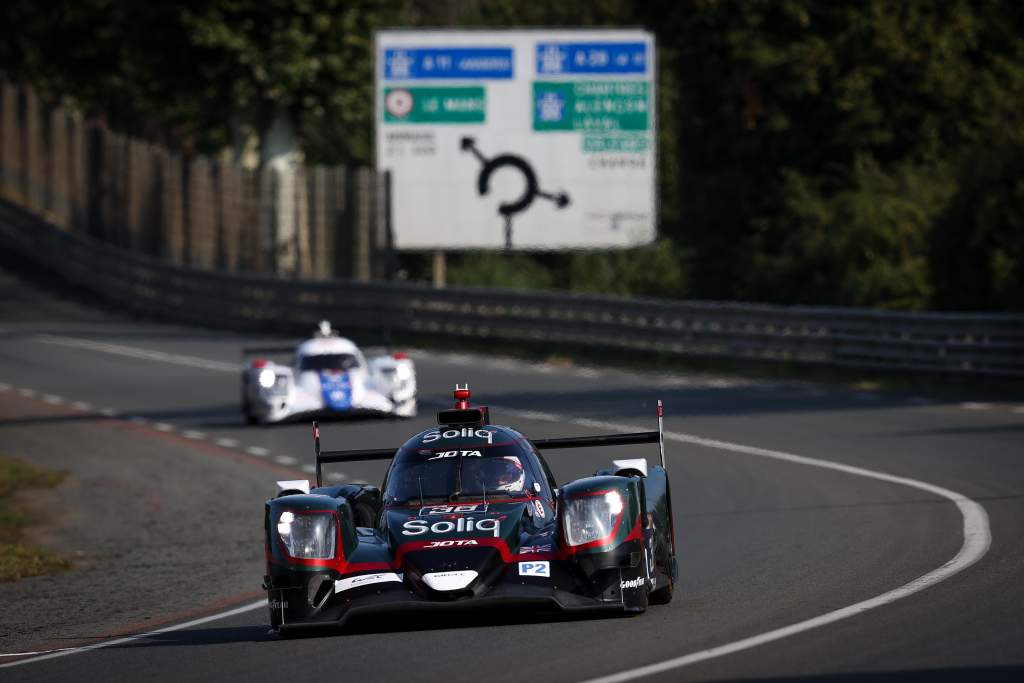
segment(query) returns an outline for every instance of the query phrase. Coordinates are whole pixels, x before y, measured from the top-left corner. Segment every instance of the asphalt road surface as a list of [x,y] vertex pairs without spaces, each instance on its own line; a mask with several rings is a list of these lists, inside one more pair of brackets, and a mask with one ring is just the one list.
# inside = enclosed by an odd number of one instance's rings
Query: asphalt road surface
[[[240,349],[254,338],[128,319],[0,271],[0,451],[69,472],[61,488],[32,497],[39,520],[37,541],[71,555],[77,566],[70,572],[0,586],[0,681],[291,680],[316,676],[339,680],[463,681],[586,680],[622,673],[616,680],[1024,680],[1024,392],[1016,401],[860,392],[837,386],[583,367],[413,348],[423,402],[416,419],[340,421],[323,426],[324,448],[391,447],[432,422],[435,407],[448,404],[455,382],[469,382],[476,402],[492,406],[492,418],[538,438],[654,428],[654,401],[664,400],[681,580],[673,602],[636,617],[571,619],[500,613],[360,621],[347,631],[284,641],[268,632],[266,608],[258,606],[262,573],[262,505],[277,477],[307,477],[312,455],[308,425],[245,426],[238,409]],[[586,475],[611,460],[606,451],[559,451],[548,456],[559,482]],[[334,480],[380,482],[383,462],[331,467]],[[657,455],[632,446],[624,455]]]

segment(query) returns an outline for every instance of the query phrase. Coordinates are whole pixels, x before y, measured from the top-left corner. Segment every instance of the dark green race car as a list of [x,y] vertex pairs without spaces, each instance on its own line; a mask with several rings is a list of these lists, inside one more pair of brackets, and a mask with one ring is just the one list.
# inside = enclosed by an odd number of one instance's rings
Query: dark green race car
[[[363,451],[320,451],[318,427],[314,424],[318,486],[309,491],[308,482],[279,482],[280,494],[265,505],[267,572],[265,579],[272,627],[283,633],[302,627],[342,623],[359,613],[517,604],[566,610],[615,610],[640,613],[650,604],[669,602],[677,575],[669,485],[665,469],[659,401],[659,431],[532,441],[511,427],[491,424],[487,407],[469,407],[469,389],[455,388],[456,408],[438,413],[438,426],[415,435],[399,448]],[[660,465],[648,466],[646,459],[617,460],[593,476],[557,486],[541,453],[559,448],[610,447],[648,443],[661,446]],[[392,460],[382,487],[349,485],[320,486],[322,464],[369,459]]]

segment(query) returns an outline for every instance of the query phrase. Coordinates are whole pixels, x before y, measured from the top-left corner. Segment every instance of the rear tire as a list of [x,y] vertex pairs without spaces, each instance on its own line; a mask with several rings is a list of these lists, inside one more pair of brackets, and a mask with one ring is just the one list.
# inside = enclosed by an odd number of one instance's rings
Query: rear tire
[[268,601],[268,608],[269,612],[271,629],[280,634],[281,633],[280,629],[282,622],[281,611],[270,606]]
[[242,406],[242,413],[246,424],[254,424],[257,422],[257,418],[252,414],[251,409],[251,405],[247,397],[243,397]]
[[662,605],[670,603],[673,597],[674,589],[674,583],[670,577],[668,577],[668,585],[651,592],[648,597],[648,603],[651,605]]

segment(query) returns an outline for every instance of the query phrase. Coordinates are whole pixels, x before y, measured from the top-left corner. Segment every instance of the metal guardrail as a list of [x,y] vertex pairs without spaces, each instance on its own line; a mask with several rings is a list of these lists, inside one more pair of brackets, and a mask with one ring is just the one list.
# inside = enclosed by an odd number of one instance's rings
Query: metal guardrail
[[489,339],[735,359],[793,362],[885,370],[950,373],[983,376],[1024,377],[1024,314],[908,313],[859,309],[637,299],[542,292],[528,293],[472,288],[435,289],[419,284],[294,281],[253,274],[226,274],[167,264],[133,252],[67,234],[10,204],[0,201],[0,243],[127,310],[200,325],[255,331],[298,332],[307,330],[323,317],[344,322],[345,327],[466,338]]

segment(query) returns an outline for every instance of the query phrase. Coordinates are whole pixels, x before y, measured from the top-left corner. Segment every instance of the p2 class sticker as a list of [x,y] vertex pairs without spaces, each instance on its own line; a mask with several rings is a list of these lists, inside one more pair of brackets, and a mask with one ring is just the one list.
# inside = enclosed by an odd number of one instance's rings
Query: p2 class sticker
[[518,562],[518,572],[520,576],[529,576],[550,578],[550,565],[549,561],[536,561],[532,562]]
[[402,582],[402,575],[392,572],[384,573],[366,574],[340,579],[335,582],[334,592],[337,593],[359,587],[373,584],[389,582]]

